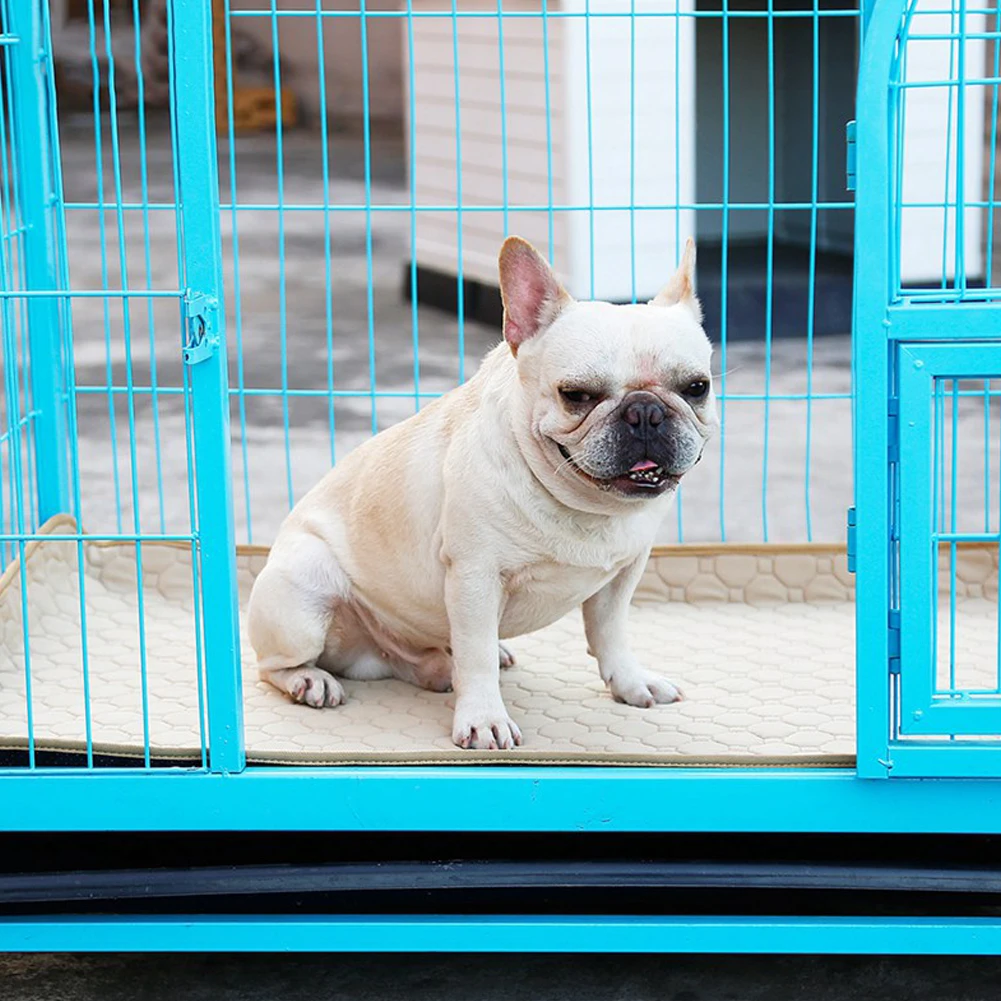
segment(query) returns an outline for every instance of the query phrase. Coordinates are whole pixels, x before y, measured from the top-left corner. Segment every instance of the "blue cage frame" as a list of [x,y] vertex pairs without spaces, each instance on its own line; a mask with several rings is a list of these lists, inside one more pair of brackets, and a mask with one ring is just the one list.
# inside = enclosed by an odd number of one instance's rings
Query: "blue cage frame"
[[[215,474],[199,478],[198,541],[203,599],[213,610],[204,618],[209,756],[204,769],[13,769],[0,772],[0,831],[379,831],[1001,833],[1001,747],[936,741],[910,745],[893,726],[893,646],[897,539],[893,508],[896,468],[888,459],[897,427],[895,379],[904,343],[960,337],[975,347],[999,338],[997,304],[956,298],[914,305],[894,286],[894,58],[907,0],[876,0],[863,9],[864,46],[858,88],[854,371],[857,463],[867,474],[856,478],[858,755],[856,769],[692,768],[668,769],[562,767],[245,769],[235,601],[221,606],[212,596],[235,595],[227,375],[220,258],[194,249],[220,245],[213,106],[211,13],[204,0],[173,0],[176,114],[197,139],[177,151],[186,266],[183,288],[161,294],[176,297],[185,321],[197,464]],[[510,917],[229,918],[188,916],[141,919],[97,918],[0,920],[0,950],[294,950],[315,948],[316,938],[301,933],[325,929],[324,948],[347,950],[954,953],[1001,953],[1001,918],[511,918]],[[69,295],[46,236],[47,182],[58,157],[46,144],[49,107],[40,79],[46,52],[44,7],[33,0],[10,0],[6,44],[14,46],[14,84],[21,111],[15,123],[19,147],[39,159],[22,170],[38,182],[25,193],[24,225],[35,234],[28,242],[25,289],[2,291],[5,307],[18,300],[28,303],[38,455],[58,455],[66,432],[59,422],[58,302]],[[70,508],[67,469],[56,461],[37,463],[39,518]],[[32,537],[23,517],[11,541],[23,554]]]

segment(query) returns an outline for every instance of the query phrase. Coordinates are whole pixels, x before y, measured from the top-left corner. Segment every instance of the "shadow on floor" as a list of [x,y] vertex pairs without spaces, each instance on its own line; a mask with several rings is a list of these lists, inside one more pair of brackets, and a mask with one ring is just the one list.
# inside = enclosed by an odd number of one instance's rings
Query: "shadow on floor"
[[172,955],[14,955],[0,958],[0,996],[6,1001],[264,1001],[453,1001],[564,1001],[849,1001],[995,1001],[1001,985],[1001,961],[994,958],[768,957],[697,956],[479,956],[340,955],[321,953],[293,955],[185,955],[182,960]]

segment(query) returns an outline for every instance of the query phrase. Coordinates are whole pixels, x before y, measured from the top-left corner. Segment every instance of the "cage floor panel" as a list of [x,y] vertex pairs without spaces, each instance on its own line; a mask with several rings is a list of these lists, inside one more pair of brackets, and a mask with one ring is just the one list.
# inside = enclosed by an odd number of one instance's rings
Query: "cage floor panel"
[[[672,677],[687,693],[684,703],[642,710],[613,702],[586,651],[579,613],[511,643],[519,663],[501,674],[504,697],[524,736],[524,746],[512,752],[460,752],[449,740],[452,695],[422,691],[398,681],[346,682],[347,704],[323,711],[295,705],[257,678],[249,643],[243,638],[243,664],[247,752],[251,762],[300,764],[393,763],[478,763],[850,765],[854,748],[853,580],[837,547],[673,549],[654,553],[633,607],[632,641],[642,661]],[[142,545],[142,634],[133,544],[86,542],[83,546],[89,700],[87,717],[81,644],[81,600],[76,542],[53,541],[28,544],[25,575],[15,561],[0,580],[0,749],[21,749],[28,737],[22,594],[26,594],[30,638],[31,726],[39,748],[72,751],[84,749],[88,724],[96,751],[141,757],[144,745],[143,700],[148,704],[148,740],[155,759],[185,761],[200,759],[200,701],[190,549],[169,543]],[[959,655],[996,650],[996,559],[973,551],[960,558]],[[261,549],[241,549],[237,555],[242,606],[267,554]],[[71,518],[50,520],[46,533],[76,531]],[[145,685],[140,648],[145,645]]]

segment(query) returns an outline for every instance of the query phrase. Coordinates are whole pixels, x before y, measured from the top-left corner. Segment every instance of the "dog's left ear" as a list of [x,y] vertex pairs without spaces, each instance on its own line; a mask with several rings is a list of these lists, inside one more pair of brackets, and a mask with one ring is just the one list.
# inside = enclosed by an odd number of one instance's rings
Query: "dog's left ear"
[[572,302],[572,298],[559,282],[549,265],[533,246],[518,236],[505,239],[499,255],[499,269],[500,287],[504,309],[503,332],[513,354],[517,355],[519,346],[551,325],[563,309]]
[[695,294],[695,273],[696,251],[694,242],[690,237],[686,242],[681,262],[676,272],[664,287],[649,304],[663,307],[681,304],[687,307],[693,314],[698,322],[702,323],[703,315],[701,305]]

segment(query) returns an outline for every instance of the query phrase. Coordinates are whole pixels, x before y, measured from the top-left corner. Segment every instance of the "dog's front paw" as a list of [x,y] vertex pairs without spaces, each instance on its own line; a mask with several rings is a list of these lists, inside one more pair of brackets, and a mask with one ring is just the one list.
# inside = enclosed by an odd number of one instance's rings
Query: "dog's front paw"
[[290,670],[283,680],[285,689],[294,702],[317,708],[334,707],[345,701],[346,696],[342,685],[333,675],[319,668],[313,667],[303,667]]
[[478,703],[464,706],[460,700],[456,707],[453,722],[452,738],[455,745],[465,749],[510,749],[521,744],[522,738],[519,728],[510,717],[502,702],[486,704]]
[[683,693],[665,677],[641,667],[635,667],[613,673],[609,680],[609,686],[612,696],[616,701],[643,708],[649,708],[657,704],[668,704],[683,700]]

